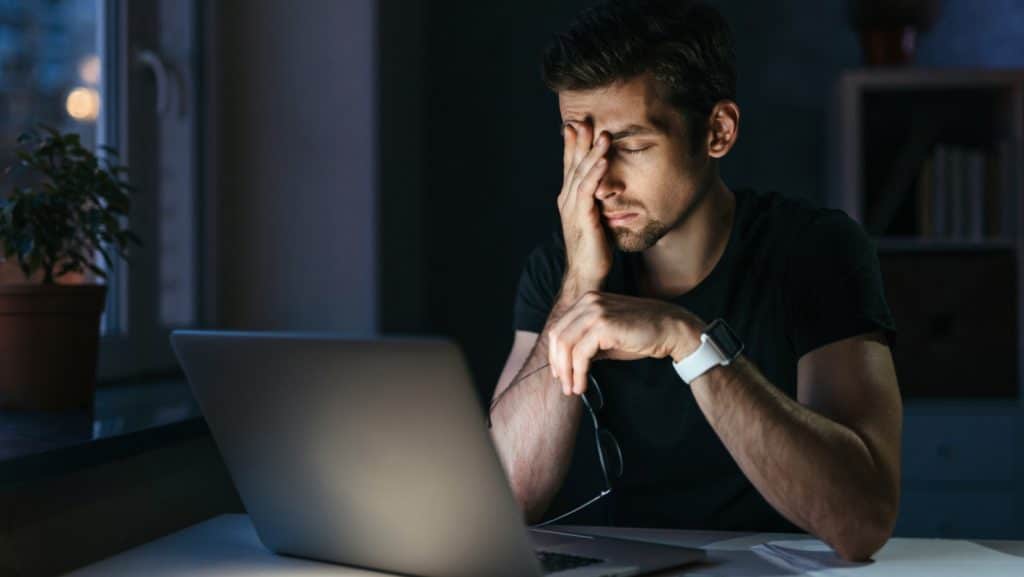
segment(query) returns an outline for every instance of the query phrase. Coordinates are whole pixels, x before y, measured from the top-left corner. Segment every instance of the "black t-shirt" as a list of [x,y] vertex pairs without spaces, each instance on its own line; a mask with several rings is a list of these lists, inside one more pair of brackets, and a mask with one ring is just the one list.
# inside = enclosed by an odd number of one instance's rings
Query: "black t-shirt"
[[[818,208],[807,202],[776,194],[737,190],[734,222],[725,251],[709,275],[693,289],[670,300],[709,322],[722,317],[745,343],[744,354],[776,387],[792,398],[796,397],[797,360],[805,353],[840,339],[876,331],[892,332],[896,329],[885,298],[875,247],[859,226],[841,211]],[[605,507],[605,520],[613,525],[697,529],[788,531],[796,530],[761,497],[736,464],[700,410],[691,391],[674,372],[670,358],[629,361],[596,361],[591,372],[602,388],[606,402],[600,417],[619,441],[625,469]],[[564,275],[565,249],[560,230],[549,241],[536,248],[528,258],[520,280],[515,306],[515,329],[538,333],[543,329]],[[636,273],[639,254],[615,251],[611,270],[604,289],[608,292],[637,295]],[[593,443],[577,443],[576,451],[594,451]],[[583,423],[580,438],[593,437],[593,431]]]

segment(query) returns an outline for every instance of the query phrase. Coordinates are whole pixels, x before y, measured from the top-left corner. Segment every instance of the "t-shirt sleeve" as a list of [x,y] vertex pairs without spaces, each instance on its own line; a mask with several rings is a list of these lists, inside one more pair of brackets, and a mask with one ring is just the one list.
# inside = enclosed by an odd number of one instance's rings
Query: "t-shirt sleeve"
[[555,234],[550,241],[537,246],[527,258],[519,280],[514,306],[514,329],[519,330],[540,333],[545,325],[562,282],[565,264],[565,249],[559,235]]
[[882,276],[875,246],[860,225],[839,210],[829,210],[812,220],[804,230],[796,236],[786,273],[785,297],[789,321],[789,336],[797,357],[827,344],[862,334],[880,331],[891,335],[897,329],[885,297]]

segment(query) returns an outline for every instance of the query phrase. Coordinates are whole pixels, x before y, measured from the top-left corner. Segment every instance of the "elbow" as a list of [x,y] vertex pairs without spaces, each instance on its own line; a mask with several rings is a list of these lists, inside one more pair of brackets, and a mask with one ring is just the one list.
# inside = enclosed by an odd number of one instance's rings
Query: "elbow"
[[898,513],[898,502],[884,505],[875,508],[869,515],[863,516],[849,528],[853,529],[836,538],[832,544],[838,556],[847,561],[856,562],[866,562],[885,545],[892,535]]
[[526,488],[524,483],[515,481],[514,478],[510,478],[510,487],[515,500],[521,511],[527,524],[533,524],[540,521],[544,513],[544,508],[540,504],[538,499],[532,497],[530,491]]
[[833,547],[839,557],[847,561],[854,562],[863,562],[870,561],[872,556],[883,547],[890,537],[892,532],[866,532],[855,537],[850,537],[837,540]]
[[524,460],[504,433],[500,419],[494,419],[495,426],[491,429],[492,439],[507,482],[513,497],[522,512],[527,523],[532,524],[540,521],[548,506],[550,497],[545,497],[536,468],[530,465],[528,461]]
[[515,501],[523,515],[525,522],[532,525],[541,521],[549,506],[551,497],[547,495],[538,481],[532,468],[518,462],[518,466],[514,464],[507,470],[507,477],[510,489]]

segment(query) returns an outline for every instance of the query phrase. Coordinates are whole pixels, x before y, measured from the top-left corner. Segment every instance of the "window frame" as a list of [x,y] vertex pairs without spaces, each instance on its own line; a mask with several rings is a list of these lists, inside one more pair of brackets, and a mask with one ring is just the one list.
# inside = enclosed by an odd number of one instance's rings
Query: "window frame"
[[[167,336],[172,328],[198,326],[202,320],[201,296],[205,291],[199,247],[203,246],[201,165],[197,121],[202,113],[197,80],[201,53],[202,10],[196,0],[157,0],[153,2],[132,2],[128,0],[98,0],[101,12],[97,34],[102,53],[105,113],[101,114],[98,143],[118,148],[121,161],[129,167],[129,180],[137,187],[130,224],[143,241],[143,246],[130,248],[128,264],[117,258],[109,279],[105,324],[114,330],[100,336],[97,383],[180,373]],[[169,327],[161,320],[161,200],[160,173],[178,163],[173,155],[187,155],[187,195],[191,195],[191,239],[186,244],[189,248],[191,322]],[[164,137],[163,124],[173,116],[173,122],[186,125],[183,138],[179,129],[178,139],[161,148],[153,144]],[[161,85],[154,70],[144,64],[138,56],[144,49],[168,65]],[[173,114],[156,112],[156,98],[165,98],[165,104],[174,105]],[[159,34],[172,26],[185,34]]]

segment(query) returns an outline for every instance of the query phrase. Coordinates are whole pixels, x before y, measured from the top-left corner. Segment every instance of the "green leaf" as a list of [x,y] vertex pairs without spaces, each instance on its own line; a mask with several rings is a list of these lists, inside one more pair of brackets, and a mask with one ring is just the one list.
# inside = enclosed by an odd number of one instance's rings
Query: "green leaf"
[[47,282],[52,282],[53,276],[94,266],[93,260],[101,257],[108,266],[112,266],[111,251],[123,256],[125,247],[133,241],[141,245],[141,240],[120,222],[131,210],[131,195],[135,189],[124,178],[128,169],[111,160],[117,157],[117,150],[108,146],[97,147],[103,160],[82,144],[80,135],[63,132],[41,123],[36,129],[27,131],[18,137],[15,161],[5,172],[9,175],[16,167],[32,184],[14,190],[0,205],[0,252],[16,257],[20,266],[29,274],[42,270]]

